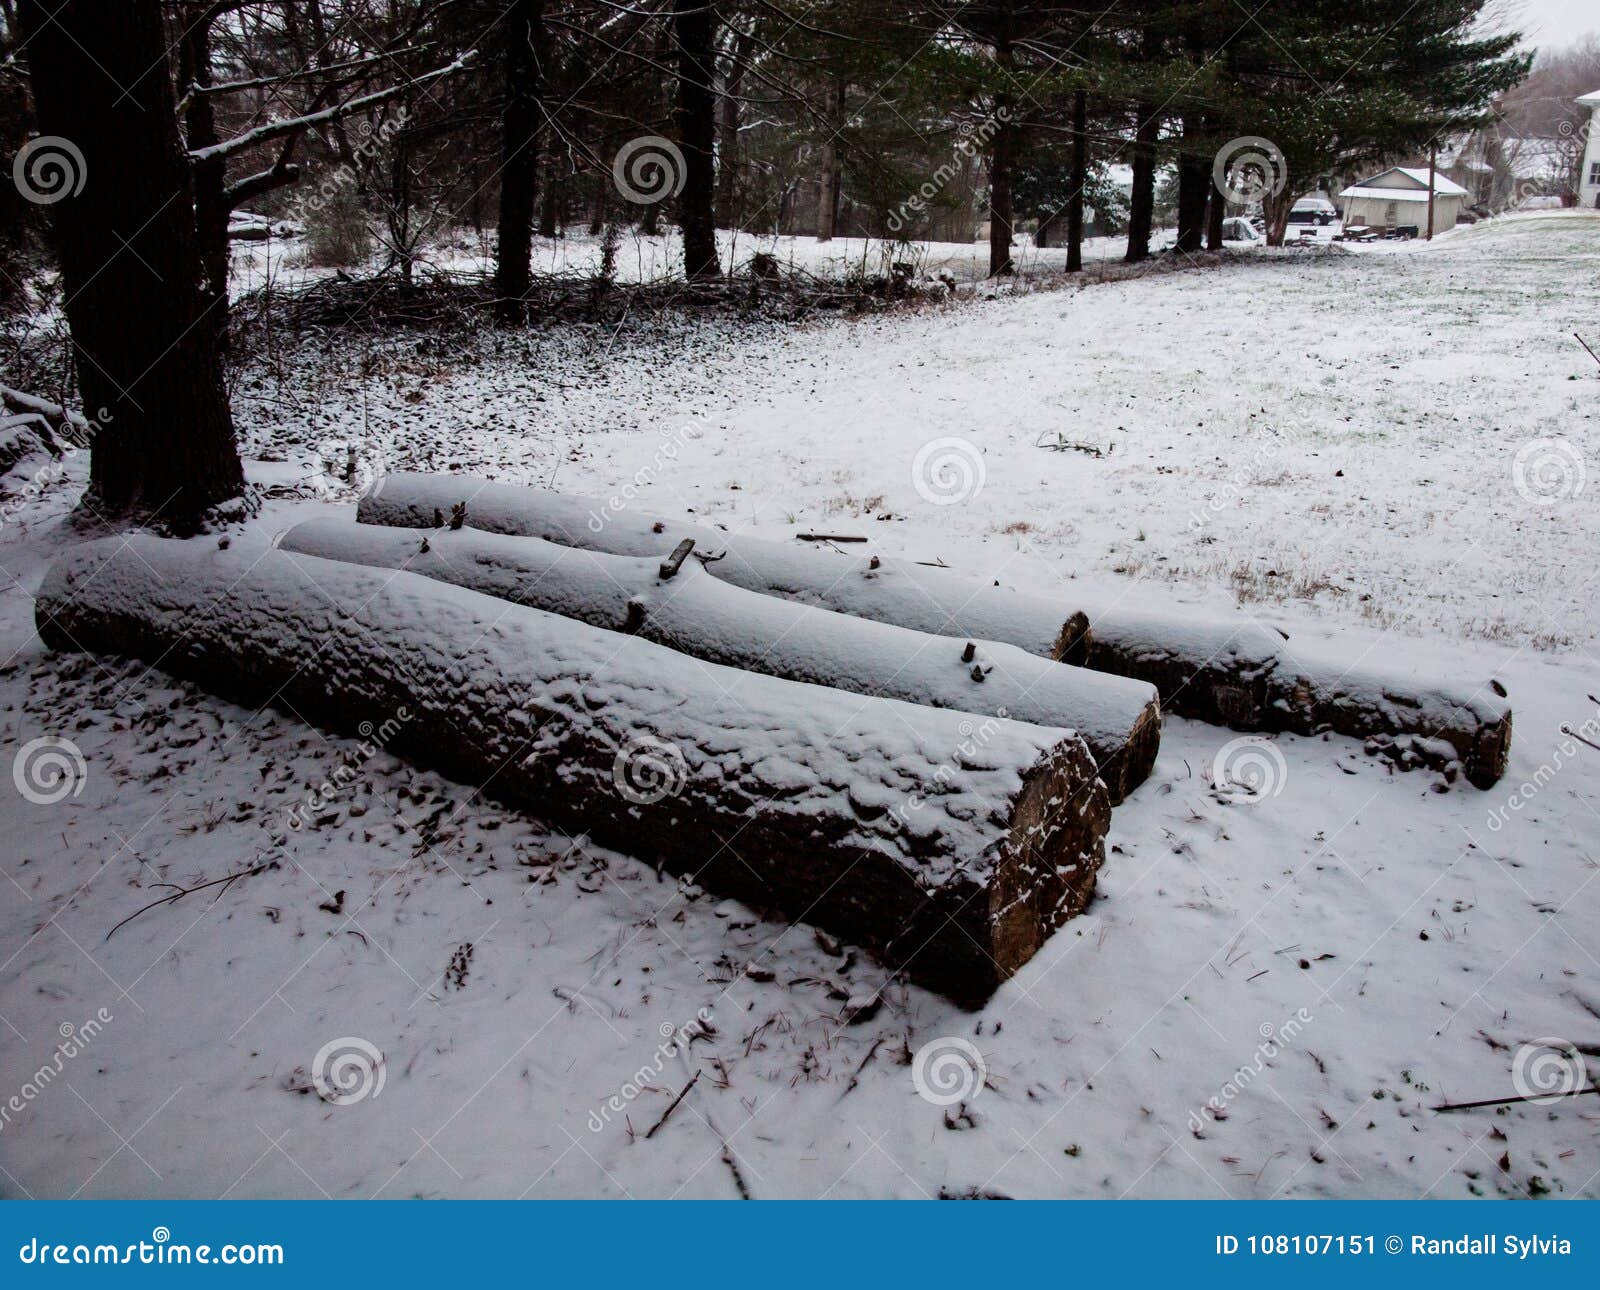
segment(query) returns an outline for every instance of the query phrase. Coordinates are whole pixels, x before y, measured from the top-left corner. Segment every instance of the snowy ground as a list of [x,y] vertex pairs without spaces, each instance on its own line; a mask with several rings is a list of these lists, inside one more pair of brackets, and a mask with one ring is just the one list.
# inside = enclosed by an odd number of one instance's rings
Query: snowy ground
[[[1594,845],[1600,753],[1560,734],[1600,718],[1594,486],[1572,487],[1600,450],[1600,370],[1571,334],[1594,341],[1600,294],[1600,218],[1562,213],[1484,224],[1377,254],[1308,247],[1209,269],[796,329],[666,317],[603,327],[356,343],[313,339],[241,375],[235,400],[257,480],[277,486],[261,524],[273,532],[354,495],[320,466],[356,446],[362,480],[376,467],[460,468],[607,497],[640,480],[638,506],[783,536],[801,528],[864,533],[883,551],[943,561],[1070,600],[1074,578],[1139,599],[1242,608],[1299,634],[1337,633],[1356,656],[1401,656],[1509,687],[1518,712],[1511,775],[1487,794],[1388,771],[1347,741],[1279,737],[1286,770],[1260,802],[1226,802],[1207,775],[1229,732],[1169,719],[1154,777],[1116,811],[1098,899],[977,1015],[894,984],[874,1016],[845,1025],[843,999],[884,983],[873,961],[658,876],[651,865],[560,836],[459,786],[273,713],[241,710],[130,664],[44,654],[31,632],[31,598],[75,491],[63,484],[20,510],[0,533],[0,701],[10,750],[46,734],[71,739],[86,761],[76,795],[47,805],[0,793],[0,1030],[0,1159],[4,1191],[42,1195],[734,1195],[739,1180],[756,1196],[1333,1196],[1600,1195],[1599,1107],[1586,1098],[1444,1115],[1436,1102],[1512,1096],[1520,1046],[1558,1038],[1600,1057],[1600,886]],[[382,1093],[337,1106],[306,1090],[318,1050],[349,1036],[381,1051]],[[910,1055],[952,1038],[981,1053],[987,1082],[950,1108],[918,1095]],[[936,507],[913,469],[921,448],[960,439],[964,501]],[[288,810],[326,778],[348,779],[314,828],[289,829]],[[161,905],[106,933],[151,901],[265,862],[277,867]],[[662,1047],[705,1008],[715,1031],[663,1058]],[[694,1071],[698,1082],[655,1135],[645,1138]],[[58,1059],[65,1024],[89,1037]],[[1209,1098],[1226,1115],[1194,1132]],[[1101,449],[1046,451],[1040,437]]]

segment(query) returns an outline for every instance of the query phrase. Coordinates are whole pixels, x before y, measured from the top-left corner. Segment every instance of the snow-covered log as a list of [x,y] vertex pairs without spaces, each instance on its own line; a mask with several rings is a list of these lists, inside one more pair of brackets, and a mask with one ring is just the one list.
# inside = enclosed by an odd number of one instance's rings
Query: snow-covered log
[[1478,788],[1489,788],[1505,773],[1513,718],[1504,691],[1494,682],[1460,683],[1424,675],[1419,670],[1298,642],[1245,616],[1147,611],[1068,586],[1056,598],[1019,593],[945,570],[878,557],[845,556],[638,514],[610,503],[458,476],[396,474],[360,503],[358,517],[363,523],[429,527],[464,501],[467,525],[492,531],[539,536],[558,543],[631,556],[650,555],[687,537],[697,540],[697,553],[722,556],[706,568],[719,578],[753,590],[937,634],[1009,643],[1045,657],[1060,658],[1068,641],[1082,645],[1086,666],[1154,684],[1166,711],[1247,731],[1331,732],[1360,738],[1401,764],[1459,769]]
[[1160,712],[1155,690],[1148,684],[1051,662],[1009,644],[962,642],[752,592],[716,579],[693,558],[662,568],[668,545],[660,538],[658,558],[616,556],[470,528],[427,533],[327,518],[303,522],[280,541],[286,551],[414,572],[617,631],[629,632],[698,658],[784,678],[961,711],[1074,729],[1086,739],[1115,805],[1148,776],[1159,744]]
[[1086,744],[1072,733],[992,717],[977,731],[965,714],[843,693],[698,661],[661,646],[414,574],[265,550],[137,536],[84,543],[56,559],[37,594],[37,625],[47,645],[128,653],[250,704],[276,701],[343,732],[381,725],[394,732],[387,746],[606,843],[690,875],[706,888],[827,927],[964,1003],[979,1001],[1030,957],[1053,929],[1088,901],[1111,811]]
[[39,415],[31,413],[15,417],[0,416],[0,477],[9,474],[18,463],[29,456],[46,454],[47,448],[42,433],[48,433],[48,426],[40,424],[44,420]]
[[726,553],[708,568],[718,579],[749,589],[931,634],[1008,643],[1050,659],[1080,664],[1087,657],[1087,619],[1082,613],[1062,613],[1058,603],[935,569],[899,562],[837,557],[828,552],[730,535],[718,529],[625,512],[603,501],[459,476],[393,474],[359,503],[358,520],[364,524],[430,527],[465,500],[469,526],[494,532],[541,537],[557,544],[629,556],[658,556],[686,538],[696,539],[698,557]]

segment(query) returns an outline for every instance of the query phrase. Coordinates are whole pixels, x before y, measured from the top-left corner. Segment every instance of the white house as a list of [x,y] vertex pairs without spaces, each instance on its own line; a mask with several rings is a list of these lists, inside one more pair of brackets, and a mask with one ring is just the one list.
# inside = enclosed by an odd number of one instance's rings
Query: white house
[[1591,119],[1586,133],[1587,139],[1579,182],[1579,204],[1585,207],[1600,208],[1600,90],[1582,96],[1576,100],[1579,105],[1590,109]]
[[[1344,189],[1339,195],[1345,226],[1364,225],[1379,229],[1414,226],[1421,234],[1426,232],[1428,221],[1429,173],[1426,168],[1393,167]],[[1452,228],[1469,196],[1468,190],[1441,174],[1435,174],[1433,189],[1433,231],[1437,233]]]

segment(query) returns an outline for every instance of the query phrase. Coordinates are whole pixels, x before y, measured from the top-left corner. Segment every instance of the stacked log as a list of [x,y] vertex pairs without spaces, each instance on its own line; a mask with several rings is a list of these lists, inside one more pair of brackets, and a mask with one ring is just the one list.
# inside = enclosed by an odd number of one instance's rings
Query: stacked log
[[692,544],[685,540],[664,563],[658,558],[616,556],[561,546],[532,537],[510,537],[467,527],[428,533],[327,518],[302,523],[281,539],[281,550],[409,571],[617,631],[632,633],[701,659],[780,677],[927,705],[1075,730],[1086,739],[1114,805],[1147,778],[1159,745],[1160,713],[1155,690],[1145,683],[1050,662],[1013,645],[975,641],[963,642],[764,595],[718,580],[692,557]]
[[463,503],[468,526],[620,555],[647,556],[692,537],[713,576],[746,589],[935,634],[1008,643],[1047,658],[1081,661],[1091,668],[1148,682],[1170,712],[1246,731],[1284,731],[1308,735],[1328,731],[1361,739],[1403,765],[1432,765],[1487,789],[1503,775],[1509,755],[1513,712],[1497,682],[1461,683],[1299,642],[1243,616],[1148,612],[1066,586],[1059,599],[1026,595],[936,568],[878,557],[845,556],[632,513],[614,504],[463,477],[392,475],[359,505],[362,523],[428,527]]
[[86,543],[57,558],[36,597],[37,629],[50,647],[126,653],[249,704],[278,701],[343,733],[377,725],[394,731],[389,747],[606,843],[690,875],[707,888],[831,929],[963,1003],[978,1003],[1034,953],[1052,930],[1089,900],[1111,811],[1088,746],[1074,733],[994,717],[977,733],[965,714],[793,682],[689,658],[665,647],[415,574],[291,554],[137,536]]

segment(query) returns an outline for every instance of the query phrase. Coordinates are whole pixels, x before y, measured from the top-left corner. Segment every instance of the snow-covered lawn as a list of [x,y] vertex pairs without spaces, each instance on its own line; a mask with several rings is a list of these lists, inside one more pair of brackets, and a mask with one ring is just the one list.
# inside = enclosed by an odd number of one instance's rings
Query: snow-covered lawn
[[[1600,216],[1554,212],[1460,229],[1432,244],[1251,253],[1229,266],[801,327],[664,317],[512,334],[307,339],[241,374],[234,400],[256,480],[278,486],[258,526],[266,534],[354,499],[335,472],[355,445],[363,481],[377,468],[454,469],[543,484],[776,536],[821,529],[1070,599],[1074,582],[1150,602],[1239,607],[1302,637],[1339,636],[1354,657],[1419,659],[1474,683],[1498,678],[1518,710],[1511,774],[1489,793],[1392,772],[1348,740],[1277,737],[1284,770],[1259,802],[1214,792],[1209,768],[1231,732],[1169,718],[1154,776],[1115,812],[1097,900],[976,1015],[899,984],[854,1025],[840,1019],[886,978],[873,960],[659,875],[653,866],[547,830],[461,786],[273,711],[248,712],[129,663],[44,653],[31,633],[31,600],[76,490],[58,485],[0,532],[0,658],[8,754],[44,735],[70,739],[86,763],[79,793],[47,805],[0,793],[0,1107],[0,1189],[46,1195],[734,1195],[1220,1196],[1600,1195],[1599,1105],[1586,1098],[1439,1115],[1435,1103],[1512,1096],[1521,1045],[1558,1039],[1600,1054],[1600,753],[1560,732],[1600,730],[1595,486],[1573,487],[1600,459],[1600,369],[1583,349],[1600,319]],[[343,1038],[381,1052],[382,1092],[342,1106],[307,1091],[318,1051]],[[912,1055],[952,1039],[958,1062],[980,1053],[987,1082],[947,1108],[917,1093]],[[327,780],[335,788],[311,826],[291,829],[289,811]],[[955,475],[915,475],[920,450],[941,439]],[[183,896],[111,929],[150,902],[267,863],[276,867]],[[653,1136],[645,1137],[696,1071],[695,1085]],[[57,1059],[66,1024],[90,1036]],[[711,1033],[667,1050],[702,1015]]]

